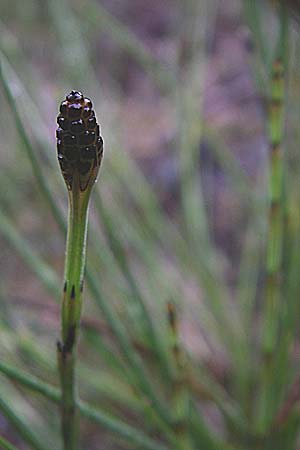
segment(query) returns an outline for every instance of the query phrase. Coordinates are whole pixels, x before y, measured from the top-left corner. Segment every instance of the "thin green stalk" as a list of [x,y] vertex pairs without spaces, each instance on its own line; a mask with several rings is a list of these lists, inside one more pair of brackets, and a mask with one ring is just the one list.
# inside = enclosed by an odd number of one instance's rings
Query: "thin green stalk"
[[278,311],[280,300],[280,284],[282,257],[283,227],[283,154],[282,142],[284,129],[284,68],[282,59],[276,58],[273,63],[272,67],[271,84],[271,96],[269,114],[270,165],[269,186],[269,204],[268,235],[266,261],[266,323],[264,327],[265,332],[263,342],[265,353],[272,353],[276,344],[278,329]]
[[282,332],[288,335],[291,344],[294,338],[295,340],[295,333],[297,333],[297,323],[299,315],[299,310],[300,306],[298,302],[294,300],[298,298],[298,291],[299,287],[298,280],[298,276],[300,264],[300,255],[299,251],[300,245],[300,213],[299,209],[300,199],[297,185],[296,194],[290,194],[287,216],[287,244],[285,249],[287,257],[287,277],[284,284],[286,298],[288,301],[286,310],[282,322]]
[[[144,449],[151,450],[167,450],[166,446],[157,442],[150,438],[140,430],[138,430],[118,419],[111,416],[106,413],[87,404],[76,399],[76,404],[79,410],[82,415],[132,443],[136,445],[142,445]],[[21,384],[28,389],[32,391],[40,394],[51,401],[58,404],[61,402],[61,395],[58,389],[40,380],[31,374],[28,374],[17,368],[0,361],[0,372],[11,380]]]
[[62,389],[62,424],[65,447],[66,450],[72,450],[77,448],[78,434],[78,419],[76,411],[76,391],[75,372],[76,350],[75,346],[78,334],[82,305],[82,293],[87,231],[87,219],[89,196],[85,193],[77,195],[79,190],[77,185],[73,182],[73,189],[69,194],[69,212],[67,242],[65,265],[64,287],[64,291],[62,307],[62,345],[58,345],[58,357]]
[[271,151],[270,158],[269,210],[267,251],[266,260],[266,323],[264,329],[265,331],[263,344],[265,353],[272,353],[276,344],[278,329],[278,311],[280,300],[282,254],[283,232],[283,154],[282,141],[283,137],[284,91],[284,69],[282,60],[276,59],[273,64],[272,70],[271,91],[271,98],[269,118],[269,134]]
[[177,450],[193,450],[190,431],[190,395],[188,385],[186,366],[186,358],[182,350],[178,333],[178,329],[177,312],[173,303],[169,302],[168,305],[168,319],[171,337],[171,349],[176,367],[176,373],[172,385],[172,406],[174,418],[174,430],[176,437],[176,446]]
[[284,108],[285,94],[285,80],[288,28],[286,6],[282,3],[280,9],[280,30],[277,53],[272,63],[270,85],[270,98],[268,120],[268,133],[270,149],[269,164],[269,205],[267,239],[266,258],[265,305],[262,341],[263,358],[261,407],[258,416],[258,427],[261,432],[271,421],[277,405],[280,391],[273,379],[276,363],[282,356],[278,348],[280,333],[280,315],[283,310],[282,281],[282,264],[284,221],[284,200],[283,195],[284,183],[284,156],[282,143],[284,135],[284,124],[285,112]]
[[[78,190],[78,186],[74,182],[72,191],[69,192],[69,207],[68,228],[65,267],[64,283],[64,296],[62,312],[62,329],[64,342],[69,338],[68,334],[70,326],[78,326],[78,321],[80,317],[81,313],[82,300],[81,295],[82,291],[86,252],[87,224],[89,195],[82,193]],[[77,336],[77,329],[74,331]]]

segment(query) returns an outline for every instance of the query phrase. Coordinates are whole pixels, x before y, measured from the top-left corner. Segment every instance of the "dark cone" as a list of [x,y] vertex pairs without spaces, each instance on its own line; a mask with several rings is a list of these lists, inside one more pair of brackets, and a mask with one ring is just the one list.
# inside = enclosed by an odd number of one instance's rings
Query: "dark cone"
[[72,190],[74,176],[78,174],[79,180],[80,190],[84,191],[96,181],[103,154],[103,140],[100,134],[100,129],[96,119],[95,114],[92,108],[92,103],[90,99],[86,98],[79,92],[75,91],[71,91],[60,105],[60,113],[57,118],[58,127],[56,132],[57,140],[57,150],[60,167],[68,189]]

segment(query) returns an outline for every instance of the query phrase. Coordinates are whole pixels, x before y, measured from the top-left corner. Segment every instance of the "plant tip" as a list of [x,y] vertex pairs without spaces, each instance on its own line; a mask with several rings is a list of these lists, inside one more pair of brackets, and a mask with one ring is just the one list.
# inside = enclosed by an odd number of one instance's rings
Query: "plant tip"
[[97,178],[103,154],[103,140],[100,134],[100,128],[97,121],[91,100],[83,96],[81,92],[72,90],[61,103],[60,110],[57,120],[58,127],[56,132],[57,142],[57,154],[60,167],[68,189],[72,190],[75,177],[77,177],[79,187],[82,192],[93,185]]

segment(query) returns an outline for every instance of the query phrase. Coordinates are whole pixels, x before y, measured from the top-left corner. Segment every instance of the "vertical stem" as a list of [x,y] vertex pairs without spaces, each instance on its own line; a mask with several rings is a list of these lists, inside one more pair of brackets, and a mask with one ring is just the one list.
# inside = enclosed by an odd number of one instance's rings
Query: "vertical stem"
[[78,413],[76,407],[76,396],[75,373],[75,356],[73,352],[65,352],[63,345],[58,345],[58,362],[60,375],[62,395],[61,400],[61,421],[64,450],[77,450],[78,446],[78,434],[79,422]]
[[283,298],[281,289],[283,238],[283,224],[284,204],[283,200],[284,178],[284,167],[282,142],[284,134],[284,123],[285,113],[284,109],[285,91],[285,83],[284,76],[286,64],[287,50],[288,27],[286,5],[282,2],[279,9],[280,21],[280,31],[277,52],[272,64],[270,83],[270,96],[268,120],[268,133],[270,149],[269,163],[270,167],[269,180],[269,204],[266,258],[265,306],[262,341],[263,359],[261,378],[262,388],[260,399],[261,403],[257,417],[259,430],[263,432],[271,422],[279,400],[282,387],[277,385],[276,380],[277,362],[281,357],[278,345],[280,341],[280,322]]
[[172,388],[173,412],[175,420],[174,427],[174,433],[176,437],[176,450],[192,450],[192,446],[190,428],[190,399],[188,389],[188,384],[186,370],[186,365],[185,356],[183,352],[179,341],[177,315],[174,303],[168,302],[168,320],[170,328],[172,341],[172,351],[176,367],[176,373]]
[[76,344],[78,335],[82,304],[82,295],[85,261],[85,255],[87,231],[88,203],[90,194],[90,190],[83,192],[80,191],[78,177],[74,177],[72,191],[69,191],[69,209],[67,243],[65,261],[65,268],[63,296],[61,316],[62,325],[62,341],[58,343],[58,364],[59,368],[62,392],[62,429],[64,444],[64,450],[77,450],[78,446],[78,437],[79,423],[78,412],[76,408],[77,392],[75,375],[76,353]]
[[278,311],[280,296],[282,252],[283,226],[283,207],[282,203],[283,185],[283,152],[282,147],[284,110],[283,106],[284,96],[284,71],[283,64],[281,59],[276,58],[273,63],[272,67],[271,84],[271,97],[269,111],[269,125],[270,159],[269,192],[268,242],[267,240],[266,266],[266,321],[264,339],[263,343],[265,352],[272,353],[276,344],[278,321]]

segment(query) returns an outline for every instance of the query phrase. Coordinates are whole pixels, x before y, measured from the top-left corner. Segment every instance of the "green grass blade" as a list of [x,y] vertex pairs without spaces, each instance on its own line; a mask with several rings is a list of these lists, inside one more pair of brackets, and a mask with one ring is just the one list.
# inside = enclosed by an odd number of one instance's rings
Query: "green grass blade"
[[0,397],[0,410],[1,412],[7,420],[15,429],[25,442],[26,442],[31,446],[33,450],[47,450],[47,448],[38,440],[30,426],[25,423],[22,417],[20,417],[12,407],[4,399]]
[[16,447],[10,443],[4,438],[0,436],[0,445],[3,450],[18,450],[17,447]]
[[91,24],[96,27],[98,31],[102,31],[108,34],[116,43],[120,49],[129,55],[140,65],[147,75],[151,77],[157,86],[164,91],[168,91],[174,87],[175,83],[175,78],[170,68],[165,64],[158,60],[142,42],[138,37],[134,35],[128,27],[115,17],[105,8],[98,2],[90,0],[86,3],[84,8],[78,9],[78,14]]
[[[117,434],[121,437],[130,441],[134,444],[140,445],[144,445],[144,448],[150,450],[167,450],[167,447],[151,439],[140,430],[137,430],[129,425],[126,424],[119,419],[114,418],[103,412],[90,406],[83,402],[79,401],[78,404],[79,409],[82,415],[103,426],[112,432]],[[58,404],[60,401],[60,390],[44,382],[29,374],[27,374],[19,369],[0,361],[0,372],[9,378],[29,389],[44,396],[46,398]]]
[[13,222],[8,218],[2,209],[0,216],[0,232],[3,236],[18,253],[30,269],[36,274],[38,278],[48,291],[56,298],[58,298],[60,294],[59,286],[60,286],[59,278],[51,267],[39,257],[29,244],[18,231]]
[[32,167],[33,172],[38,184],[39,189],[49,205],[55,219],[62,230],[65,230],[65,224],[60,209],[54,199],[45,176],[42,172],[40,163],[36,153],[33,148],[26,132],[17,107],[9,79],[11,78],[12,74],[6,61],[4,56],[0,53],[0,80],[2,84],[6,98],[10,106],[18,132],[20,136],[22,143]]
[[261,21],[262,15],[262,2],[259,0],[244,0],[245,13],[247,20],[252,32],[252,38],[259,53],[261,62],[265,65],[265,68],[267,68],[270,61],[270,56],[266,46],[266,41]]
[[[107,322],[113,331],[118,343],[118,344],[127,360],[135,375],[139,387],[150,399],[154,409],[166,424],[170,424],[171,420],[171,415],[162,399],[158,397],[154,387],[146,373],[140,357],[135,351],[129,339],[125,328],[118,317],[115,314],[110,304],[106,301],[96,283],[95,284],[90,277],[89,281],[96,301],[99,307],[102,311]],[[87,272],[87,280],[89,276]]]
[[100,195],[96,195],[95,198],[96,207],[99,215],[99,219],[102,223],[111,248],[118,264],[128,283],[130,288],[130,294],[139,306],[141,311],[141,315],[144,320],[146,329],[148,330],[148,335],[154,351],[157,355],[166,376],[170,378],[171,371],[166,351],[156,332],[153,320],[147,307],[139,286],[136,281],[133,273],[125,250],[119,238],[118,233],[115,232],[118,228],[114,226],[113,218],[108,209],[104,208]]
[[82,25],[73,12],[69,0],[51,0],[46,2],[52,21],[52,25],[55,30],[55,35],[58,41],[59,54],[61,58],[61,66],[65,73],[65,79],[67,83],[72,83],[84,92],[88,92],[92,89],[99,91],[99,86],[90,60],[88,48],[82,32]]
[[[275,58],[272,64],[270,79],[270,100],[268,120],[268,134],[270,145],[269,199],[268,225],[267,238],[266,261],[265,302],[262,336],[263,366],[262,371],[262,388],[259,411],[257,415],[258,430],[265,430],[270,423],[280,399],[281,389],[278,389],[278,379],[282,377],[283,373],[277,373],[281,366],[284,371],[285,364],[283,364],[282,358],[286,358],[288,350],[283,343],[285,337],[280,335],[280,325],[281,317],[284,312],[282,289],[282,276],[284,225],[284,161],[283,142],[285,123],[285,109],[286,93],[285,86],[286,60],[288,33],[288,22],[286,6],[283,2],[279,10],[279,16],[280,24],[279,35]],[[278,348],[279,343],[283,345],[283,349]],[[274,380],[275,374],[278,378]]]

